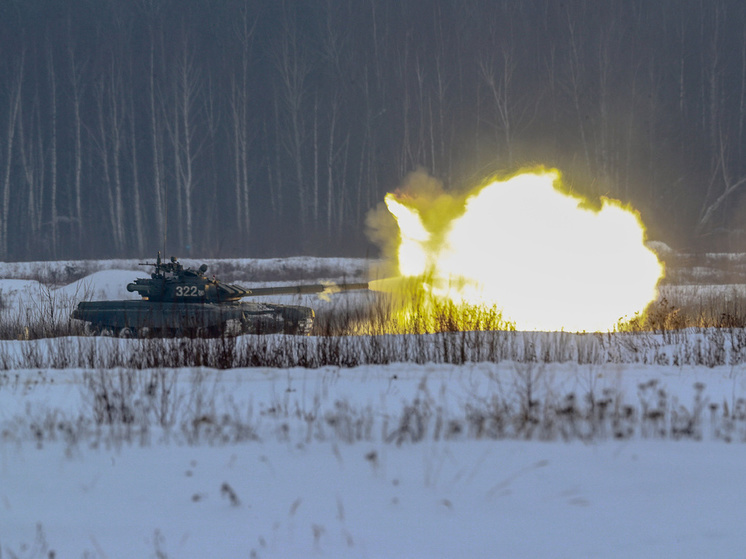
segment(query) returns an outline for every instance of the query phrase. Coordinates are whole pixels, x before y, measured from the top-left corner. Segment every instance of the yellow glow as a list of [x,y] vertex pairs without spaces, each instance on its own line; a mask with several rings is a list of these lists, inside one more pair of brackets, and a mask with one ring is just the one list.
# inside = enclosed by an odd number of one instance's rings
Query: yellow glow
[[389,210],[395,217],[399,225],[400,236],[398,250],[399,270],[402,275],[411,276],[416,276],[429,267],[428,257],[433,256],[427,248],[427,243],[430,238],[430,234],[425,228],[418,213],[397,200],[390,194],[384,199]]
[[524,330],[605,331],[614,329],[620,320],[642,312],[657,295],[657,284],[663,274],[663,267],[656,255],[644,245],[645,231],[638,214],[615,200],[602,199],[600,208],[592,210],[584,199],[562,192],[559,171],[539,169],[477,188],[465,198],[465,205],[450,212],[440,212],[441,220],[426,214],[429,205],[415,199],[388,194],[385,202],[399,226],[398,266],[401,276],[420,278],[422,288],[442,302],[501,310],[504,318]]

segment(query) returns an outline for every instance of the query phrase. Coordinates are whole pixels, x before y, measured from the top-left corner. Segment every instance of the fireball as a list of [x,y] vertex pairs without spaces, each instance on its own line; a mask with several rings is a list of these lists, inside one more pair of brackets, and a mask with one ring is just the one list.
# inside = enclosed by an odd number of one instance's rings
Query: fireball
[[657,296],[657,286],[664,273],[663,264],[645,244],[645,229],[638,213],[615,200],[603,198],[595,209],[584,199],[563,190],[559,171],[536,169],[478,187],[462,198],[447,197],[448,210],[430,193],[417,195],[387,194],[385,201],[398,226],[395,255],[397,270],[406,279],[416,278],[422,290],[443,303],[500,310],[503,318],[522,330],[571,331],[611,331],[620,323],[642,312]]

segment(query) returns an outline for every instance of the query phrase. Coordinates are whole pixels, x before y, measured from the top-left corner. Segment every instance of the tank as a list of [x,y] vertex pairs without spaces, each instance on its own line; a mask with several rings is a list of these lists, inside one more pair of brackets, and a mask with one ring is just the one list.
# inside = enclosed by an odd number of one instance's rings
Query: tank
[[[139,293],[142,300],[80,302],[71,317],[86,322],[86,329],[92,334],[128,337],[169,336],[212,336],[250,334],[271,334],[310,335],[313,326],[314,310],[308,307],[264,302],[242,301],[245,297],[290,294],[323,293],[329,286],[318,284],[249,289],[235,284],[227,284],[205,275],[208,268],[204,263],[198,269],[186,268],[173,256],[169,262],[163,263],[159,252],[156,262],[140,264],[155,267],[149,278],[139,278],[127,285],[127,291]],[[360,283],[335,286],[335,290],[367,289],[367,284]]]

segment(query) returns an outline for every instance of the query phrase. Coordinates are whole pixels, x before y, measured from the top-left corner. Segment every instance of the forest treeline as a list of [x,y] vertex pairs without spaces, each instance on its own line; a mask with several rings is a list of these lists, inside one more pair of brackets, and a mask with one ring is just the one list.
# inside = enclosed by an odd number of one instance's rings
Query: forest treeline
[[[737,246],[741,236],[746,169],[744,130],[746,112],[746,2],[724,0],[566,0],[315,0],[4,0],[0,4],[0,260],[146,256],[165,246],[169,254],[222,257],[297,254],[366,254],[365,215],[411,172],[422,168],[450,188],[470,188],[492,174],[537,164],[559,167],[573,188],[588,195],[616,197],[640,210],[652,237],[677,246]],[[495,235],[510,234],[495,224]]]

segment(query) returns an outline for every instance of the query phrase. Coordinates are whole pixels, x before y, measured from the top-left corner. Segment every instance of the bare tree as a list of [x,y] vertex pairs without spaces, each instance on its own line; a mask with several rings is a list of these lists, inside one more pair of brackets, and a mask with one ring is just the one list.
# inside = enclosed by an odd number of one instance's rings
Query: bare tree
[[102,75],[96,85],[96,104],[98,115],[98,133],[95,141],[100,161],[102,178],[104,182],[112,241],[116,251],[122,250],[124,241],[124,233],[122,229],[121,212],[117,200],[121,203],[121,181],[114,176],[119,172],[113,169],[119,165],[111,163],[115,152],[118,161],[118,146],[121,141],[119,134],[121,126],[120,116],[118,112],[119,107],[116,94],[112,89],[112,84],[117,81],[112,77],[107,82],[107,76]]
[[497,66],[493,61],[480,60],[479,65],[482,78],[488,87],[493,100],[496,116],[493,126],[497,132],[502,132],[502,138],[506,155],[505,160],[506,167],[511,167],[513,159],[513,107],[514,101],[511,91],[511,83],[514,77],[515,63],[511,50],[503,50],[500,54],[499,62]]
[[584,65],[581,56],[577,26],[583,22],[584,14],[579,14],[577,21],[568,6],[566,11],[567,27],[570,45],[568,51],[569,82],[573,105],[577,116],[582,148],[584,153],[587,168],[590,172],[592,166],[584,116],[584,102],[581,98],[583,89],[582,78],[582,72]]
[[149,55],[148,74],[148,102],[150,122],[150,137],[152,164],[152,184],[154,199],[154,220],[156,224],[156,231],[158,242],[164,241],[163,249],[165,250],[166,218],[165,186],[163,178],[163,152],[161,148],[163,125],[163,113],[160,103],[156,103],[157,95],[155,78],[156,72],[156,35],[155,24],[158,11],[158,5],[156,0],[143,0],[148,12]]
[[[24,115],[24,105],[23,101],[19,104],[17,120],[18,140],[18,150],[25,189],[27,193],[25,219],[29,229],[25,244],[29,251],[43,250],[41,239],[42,233],[44,167],[43,146],[41,140],[38,91],[31,98],[31,104],[28,117]],[[26,131],[26,124],[28,124],[28,135]]]
[[[716,218],[723,209],[726,202],[733,199],[735,194],[743,190],[746,183],[746,175],[738,177],[733,177],[729,169],[727,153],[728,147],[722,133],[719,133],[719,152],[716,165],[705,197],[701,206],[695,231],[698,236],[703,236],[711,232]],[[722,180],[722,188],[716,193],[717,180],[719,176]]]
[[336,93],[331,102],[331,112],[329,124],[329,133],[326,164],[327,172],[326,213],[326,231],[328,236],[331,236],[332,227],[332,223],[335,216],[335,198],[336,194],[335,171],[335,165],[338,155],[335,144],[337,121],[339,109],[339,101]]
[[25,48],[21,53],[18,63],[13,74],[13,80],[10,84],[10,93],[8,107],[8,118],[6,130],[5,167],[3,171],[2,198],[2,218],[0,222],[0,259],[7,259],[9,247],[8,234],[8,221],[10,210],[10,192],[12,161],[16,123],[19,112],[24,75],[25,57]]
[[195,128],[192,122],[199,81],[196,69],[193,62],[193,57],[189,50],[187,38],[185,33],[183,40],[180,59],[178,64],[179,110],[183,130],[182,143],[180,147],[183,153],[182,167],[177,170],[184,194],[185,204],[187,250],[193,249],[193,219],[192,202],[195,186],[194,160],[196,156],[194,136]]
[[179,242],[189,251],[193,249],[193,201],[196,185],[195,163],[200,146],[195,140],[198,107],[197,103],[200,81],[199,69],[196,67],[188,30],[183,22],[173,77],[173,108],[171,119],[167,120],[173,154],[175,187],[177,198],[177,209],[179,220]]
[[194,152],[201,152],[206,145],[209,153],[201,158],[211,163],[206,166],[202,165],[203,172],[208,174],[208,178],[200,183],[212,185],[212,188],[202,188],[203,197],[198,198],[198,203],[202,204],[202,210],[198,214],[200,218],[199,229],[198,246],[211,246],[216,225],[221,221],[218,215],[218,203],[221,190],[218,186],[221,181],[218,176],[218,170],[215,164],[218,160],[217,153],[222,137],[220,92],[221,88],[216,85],[213,68],[208,67],[203,93],[201,97],[202,107],[201,111],[203,115],[200,142]]
[[[132,184],[132,208],[134,220],[135,236],[137,254],[143,254],[145,248],[144,241],[143,209],[141,200],[140,177],[138,159],[138,148],[136,118],[137,113],[135,109],[134,96],[133,88],[128,87],[129,107],[130,156],[131,160]],[[130,73],[132,76],[133,71],[130,62]]]
[[[282,220],[284,213],[284,198],[283,187],[284,183],[283,178],[284,177],[282,159],[282,142],[280,110],[278,96],[275,94],[272,99],[274,135],[273,133],[274,142],[272,148],[272,159],[274,165],[268,163],[268,182],[270,186],[270,200],[274,215]],[[266,118],[265,121],[265,137],[269,137],[266,133]],[[276,171],[272,172],[273,166]]]
[[313,223],[318,223],[319,205],[319,154],[320,150],[319,139],[319,97],[318,92],[314,95],[312,136],[313,152],[313,177],[311,197],[311,219]]
[[73,113],[74,146],[73,151],[74,170],[73,175],[74,221],[76,225],[78,251],[80,252],[83,238],[82,193],[82,168],[83,160],[81,131],[82,127],[81,110],[81,102],[84,69],[78,62],[72,37],[73,35],[70,19],[68,19],[67,36],[67,48],[70,70],[70,82]]
[[[738,100],[738,144],[740,148],[738,155],[740,160],[743,161],[744,149],[744,124],[746,124],[746,27],[741,35],[741,85]],[[746,164],[742,164],[740,169],[743,169]]]
[[298,214],[302,238],[306,239],[307,229],[307,187],[305,183],[303,157],[306,138],[306,124],[304,114],[307,89],[306,81],[311,70],[298,28],[297,16],[287,3],[282,2],[282,10],[281,29],[272,53],[276,74],[279,84],[278,91],[280,95],[285,118],[283,130],[278,131],[283,139],[283,143],[294,168],[295,190],[299,207]]
[[50,207],[51,241],[52,257],[57,259],[58,230],[57,197],[57,81],[55,72],[54,57],[51,44],[48,41],[46,50],[47,54],[47,65],[49,85],[50,128],[50,146],[49,150],[50,178],[49,184],[50,192]]
[[115,244],[119,251],[125,247],[126,238],[123,199],[122,166],[121,162],[124,137],[124,119],[125,113],[124,109],[123,94],[124,86],[120,70],[115,69],[115,63],[112,59],[108,100],[109,104],[109,118],[113,180],[113,192],[110,199],[113,203],[113,225]]
[[251,97],[249,79],[249,67],[251,59],[251,48],[258,18],[251,18],[249,12],[249,5],[245,2],[240,8],[239,12],[240,16],[235,25],[235,31],[240,50],[240,61],[237,74],[232,77],[231,98],[231,105],[234,151],[235,199],[236,222],[239,232],[247,234],[251,231],[251,212],[249,166],[249,160],[252,140],[249,123],[249,111]]
[[724,9],[720,2],[714,1],[712,7],[714,8],[713,23],[713,28],[710,34],[709,57],[710,57],[709,64],[704,65],[707,73],[709,109],[709,130],[711,147],[715,156],[715,162],[720,156],[717,151],[722,152],[722,141],[720,150],[718,150],[720,118],[720,105],[719,90],[720,74],[721,70],[720,65],[719,43]]
[[533,117],[529,108],[538,106],[539,100],[538,96],[531,97],[526,95],[519,80],[521,73],[517,72],[520,62],[516,53],[517,35],[515,28],[522,16],[519,12],[518,4],[511,2],[503,2],[488,23],[490,36],[489,46],[478,59],[479,76],[488,88],[487,97],[492,101],[494,118],[488,122],[494,129],[498,146],[502,144],[504,156],[503,166],[511,168],[514,162],[514,146],[522,128],[528,125]]

